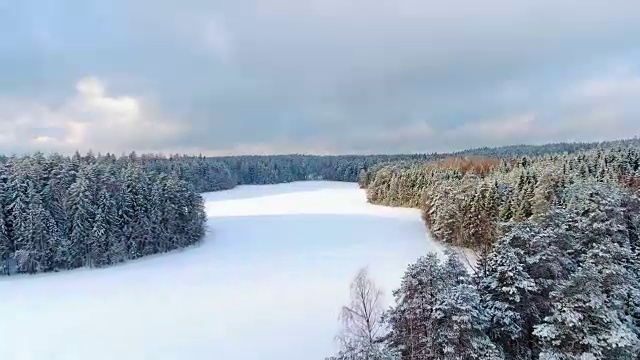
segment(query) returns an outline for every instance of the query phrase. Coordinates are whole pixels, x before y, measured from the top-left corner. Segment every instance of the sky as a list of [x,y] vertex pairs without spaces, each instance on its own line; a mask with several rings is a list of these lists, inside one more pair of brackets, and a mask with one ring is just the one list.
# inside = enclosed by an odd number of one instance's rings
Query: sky
[[634,0],[347,0],[26,0],[0,2],[0,153],[14,153],[59,151],[199,153],[207,155],[305,153],[315,154],[441,152],[484,146],[567,141],[593,141],[632,137],[640,134],[640,1]]

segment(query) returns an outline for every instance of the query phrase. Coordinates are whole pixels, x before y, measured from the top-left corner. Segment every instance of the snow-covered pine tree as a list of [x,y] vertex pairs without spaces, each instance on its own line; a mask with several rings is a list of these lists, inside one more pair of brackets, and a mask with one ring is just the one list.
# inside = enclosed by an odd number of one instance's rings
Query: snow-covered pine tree
[[33,253],[33,244],[31,238],[31,225],[29,215],[29,206],[27,194],[27,190],[29,185],[27,180],[20,169],[15,169],[16,171],[12,174],[9,185],[12,189],[11,196],[7,209],[9,214],[8,221],[9,235],[13,242],[13,253],[9,256],[17,262],[18,271],[23,272],[28,272],[34,268],[31,256]]
[[423,257],[419,258],[417,262],[408,266],[401,283],[400,288],[393,292],[396,305],[387,312],[385,317],[390,329],[388,337],[389,346],[398,351],[403,359],[431,359],[434,353],[433,342],[435,329],[430,326],[429,320],[437,303],[439,294],[446,288],[446,278],[437,254],[430,253]]
[[64,260],[69,268],[75,268],[83,266],[95,266],[95,255],[92,250],[98,248],[98,245],[93,243],[95,240],[91,235],[95,213],[93,198],[86,168],[81,168],[77,176],[75,183],[71,185],[67,202],[67,207],[70,221],[69,228],[67,259]]
[[542,345],[541,360],[564,359],[620,359],[635,360],[640,352],[640,340],[633,323],[626,313],[624,303],[620,303],[611,292],[618,286],[626,287],[619,282],[625,271],[612,263],[612,246],[598,245],[587,254],[584,264],[552,293],[552,313],[545,318],[543,323],[535,327],[534,334],[541,339]]
[[139,252],[134,257],[146,256],[158,252],[157,238],[154,238],[153,233],[154,226],[150,217],[152,211],[151,206],[151,194],[150,175],[140,169],[136,169],[132,179],[136,184],[134,194],[135,211],[132,226],[133,230],[131,240],[132,243],[136,243],[136,247]]
[[[537,321],[533,296],[538,289],[534,280],[528,275],[522,262],[524,256],[521,250],[513,248],[505,239],[501,239],[484,263],[484,272],[480,274],[479,289],[483,305],[489,320],[489,334],[492,340],[502,346],[504,352],[509,358],[520,359],[528,359],[532,357],[531,349],[533,345],[531,335],[534,325]],[[527,236],[526,232],[515,236]]]
[[110,264],[109,257],[110,237],[109,231],[111,230],[106,217],[104,205],[99,203],[95,211],[95,215],[90,235],[88,241],[93,260],[93,265],[99,267],[100,267]]
[[499,211],[499,217],[501,222],[507,222],[511,220],[514,216],[514,208],[513,203],[514,205],[513,191],[510,191],[505,194],[505,198]]
[[34,185],[30,183],[28,191],[28,200],[29,202],[28,215],[31,226],[30,238],[32,243],[30,257],[33,267],[27,271],[31,272],[44,272],[53,270],[55,265],[55,253],[61,241],[56,223],[50,213],[45,208],[40,195]]
[[550,210],[552,202],[553,202],[554,192],[552,180],[552,175],[548,172],[540,176],[534,190],[533,196],[531,202],[531,211],[533,215],[539,215],[546,214]]
[[13,245],[8,233],[6,223],[4,212],[4,205],[0,209],[0,274],[4,274],[8,273],[9,269],[9,260],[10,256],[13,251]]
[[65,211],[64,200],[63,200],[66,196],[67,189],[62,189],[62,183],[60,179],[60,172],[57,168],[53,167],[47,181],[44,185],[41,195],[45,208],[51,215],[56,224],[56,226],[59,230],[60,236],[66,236],[66,227],[67,219]]
[[7,227],[6,208],[6,200],[12,196],[7,192],[11,190],[11,188],[7,186],[7,170],[5,164],[0,164],[0,274],[9,274],[9,259],[13,251],[13,242],[9,235],[9,232]]
[[166,203],[165,194],[165,185],[168,177],[164,174],[159,174],[151,187],[150,202],[150,216],[151,235],[156,243],[156,248],[158,252],[167,252],[170,248],[171,237],[168,232],[165,220],[165,207]]
[[108,264],[115,264],[127,260],[127,254],[125,238],[123,234],[123,224],[122,220],[118,215],[123,208],[121,198],[123,185],[119,178],[119,173],[123,170],[114,165],[115,159],[107,155],[107,159],[98,158],[98,162],[104,166],[101,182],[101,187],[98,193],[97,200],[97,205],[106,226],[105,235],[107,242],[104,247],[105,255]]
[[470,272],[460,259],[460,257],[465,256],[460,252],[451,247],[447,247],[444,251],[445,259],[442,264],[443,277],[445,277],[445,281],[452,286],[456,286],[462,284],[470,284],[471,282]]
[[434,307],[430,327],[438,331],[433,331],[432,354],[430,359],[455,360],[461,359],[470,360],[494,360],[503,359],[502,353],[492,342],[485,332],[487,325],[487,317],[481,305],[479,294],[474,286],[463,283],[457,285],[453,285],[438,294],[438,300]]
[[179,199],[181,199],[180,206],[180,222],[182,223],[183,233],[181,233],[182,237],[182,243],[181,247],[190,246],[200,241],[205,236],[205,229],[206,215],[204,207],[204,203],[202,197],[192,191],[190,185],[183,181],[179,181]]
[[119,221],[122,227],[122,232],[123,240],[126,246],[127,254],[127,259],[135,259],[140,257],[140,240],[136,235],[136,225],[138,222],[136,218],[138,214],[138,205],[135,200],[140,199],[138,195],[139,187],[137,173],[140,169],[136,165],[130,164],[123,170],[122,177],[122,191],[120,195],[119,214]]
[[[127,259],[127,253],[125,239],[122,233],[121,224],[118,215],[118,190],[116,185],[110,180],[104,180],[108,183],[114,185],[110,188],[106,187],[101,190],[98,199],[98,208],[102,217],[106,227],[104,236],[107,242],[105,250],[108,264],[117,264]],[[106,175],[110,177],[110,171]]]
[[470,247],[476,244],[486,244],[488,241],[485,237],[488,220],[483,204],[483,196],[480,188],[477,188],[475,192],[472,196],[468,205],[468,210],[462,218],[461,235],[464,242],[457,245],[468,247]]
[[181,241],[180,239],[182,231],[180,220],[180,204],[179,181],[176,176],[168,176],[164,181],[163,194],[164,208],[163,221],[167,239],[167,250],[172,250],[181,247]]
[[520,196],[518,200],[519,205],[518,207],[516,219],[518,221],[522,221],[527,219],[533,214],[532,209],[532,202],[534,195],[534,184],[526,183],[523,190],[519,194]]

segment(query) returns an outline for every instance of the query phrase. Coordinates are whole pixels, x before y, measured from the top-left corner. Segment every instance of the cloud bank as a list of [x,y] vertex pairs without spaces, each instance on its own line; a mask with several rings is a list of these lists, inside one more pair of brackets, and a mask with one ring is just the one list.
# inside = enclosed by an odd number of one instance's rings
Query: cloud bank
[[58,106],[50,106],[27,99],[11,98],[0,98],[0,124],[5,130],[0,137],[0,143],[5,153],[27,152],[36,150],[71,152],[78,150],[84,151],[123,152],[133,149],[161,150],[186,131],[188,123],[183,123],[163,118],[147,103],[143,99],[129,96],[115,96],[108,93],[103,82],[94,77],[87,77],[77,81],[75,94]]
[[179,2],[104,0],[81,3],[63,0],[58,2],[14,3],[0,11],[0,119],[6,132],[0,135],[0,151],[13,152],[40,150],[153,151],[217,154],[266,153],[378,153],[448,151],[478,146],[557,141],[592,141],[639,135],[640,55],[636,39],[640,37],[640,2],[630,0],[598,1],[594,0],[450,1],[316,0],[220,1],[186,0]]

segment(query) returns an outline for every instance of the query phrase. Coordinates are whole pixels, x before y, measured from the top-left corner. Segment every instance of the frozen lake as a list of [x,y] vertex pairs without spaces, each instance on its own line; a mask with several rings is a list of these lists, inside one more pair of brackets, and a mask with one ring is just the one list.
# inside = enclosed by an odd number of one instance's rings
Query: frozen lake
[[208,217],[209,233],[201,245],[181,251],[151,257],[104,269],[84,269],[53,274],[0,278],[0,359],[134,359],[305,360],[322,359],[335,349],[333,338],[339,325],[337,318],[341,306],[347,302],[350,281],[360,267],[368,266],[373,279],[385,292],[386,301],[391,301],[391,291],[398,286],[406,265],[437,246],[428,238],[418,210],[377,206],[366,203],[365,193],[356,184],[331,182],[298,182],[289,184],[239,187],[228,191],[204,194]]

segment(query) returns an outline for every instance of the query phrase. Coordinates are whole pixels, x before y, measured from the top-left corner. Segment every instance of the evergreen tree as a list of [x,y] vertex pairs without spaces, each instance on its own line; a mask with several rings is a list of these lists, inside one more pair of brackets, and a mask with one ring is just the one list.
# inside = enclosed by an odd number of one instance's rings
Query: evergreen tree
[[552,294],[552,314],[545,318],[543,323],[536,326],[535,333],[542,341],[542,351],[539,359],[577,358],[584,359],[637,359],[640,347],[637,331],[615,299],[610,298],[611,277],[618,277],[614,270],[623,270],[609,267],[611,259],[601,259],[611,255],[610,248],[599,247],[590,251],[583,266],[556,290]]
[[487,322],[486,316],[481,306],[480,297],[475,287],[468,284],[459,284],[448,289],[439,295],[439,299],[434,308],[432,328],[440,330],[434,332],[433,346],[434,353],[430,358],[437,359],[449,359],[453,360],[462,359],[478,359],[487,360],[503,358],[502,354],[485,333]]
[[13,189],[11,202],[9,206],[10,236],[13,240],[13,251],[12,258],[17,262],[18,271],[27,272],[32,271],[35,267],[33,261],[34,250],[34,245],[31,238],[31,226],[33,225],[30,221],[27,195],[28,181],[20,174],[15,174],[11,181],[11,186]]
[[435,253],[430,253],[426,256],[419,258],[415,264],[409,265],[402,280],[400,288],[393,293],[396,305],[388,311],[385,318],[391,330],[388,339],[391,349],[397,349],[403,359],[430,359],[435,352],[433,340],[437,330],[430,327],[428,321],[438,300],[438,295],[444,290],[446,285],[441,262]]
[[55,260],[55,253],[60,243],[59,231],[55,222],[49,211],[45,209],[40,195],[32,184],[28,190],[28,198],[29,204],[28,215],[30,226],[30,241],[32,245],[28,249],[22,249],[30,252],[29,256],[31,264],[27,272],[41,272],[50,271],[54,268]]
[[69,209],[70,227],[68,233],[69,245],[68,254],[69,258],[63,260],[68,264],[69,268],[74,268],[84,266],[95,266],[96,255],[92,249],[96,249],[100,246],[95,243],[96,239],[91,234],[95,210],[87,171],[83,168],[79,172],[75,183],[70,188],[67,208]]
[[10,257],[13,251],[13,242],[10,236],[6,216],[6,201],[10,196],[8,192],[11,188],[7,186],[6,182],[8,181],[6,173],[6,167],[0,163],[0,274],[9,274],[9,265]]
[[533,301],[533,294],[538,290],[534,280],[528,275],[522,262],[523,254],[510,246],[504,239],[488,257],[479,283],[479,287],[484,308],[489,319],[489,336],[497,343],[502,345],[504,351],[510,358],[519,359],[527,359],[532,357],[531,349],[533,345],[531,337],[532,328],[536,321],[535,305]]

